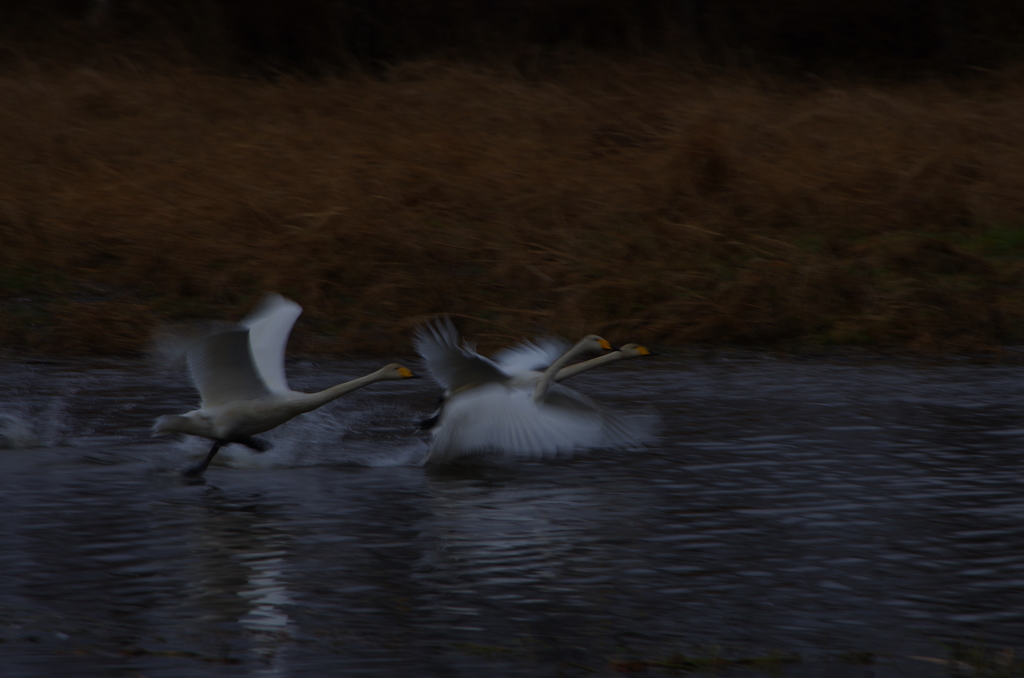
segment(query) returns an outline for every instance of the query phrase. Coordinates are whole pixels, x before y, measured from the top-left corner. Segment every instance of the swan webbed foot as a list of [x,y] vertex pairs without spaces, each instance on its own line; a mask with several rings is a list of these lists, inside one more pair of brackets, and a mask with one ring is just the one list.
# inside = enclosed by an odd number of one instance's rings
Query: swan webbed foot
[[253,436],[243,436],[234,439],[230,442],[241,444],[257,452],[261,453],[271,449],[272,445],[268,442],[262,439],[257,438]]

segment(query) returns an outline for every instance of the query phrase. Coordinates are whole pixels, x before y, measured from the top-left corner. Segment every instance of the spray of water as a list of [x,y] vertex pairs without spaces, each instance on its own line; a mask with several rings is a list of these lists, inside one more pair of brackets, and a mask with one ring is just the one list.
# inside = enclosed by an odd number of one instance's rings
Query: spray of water
[[7,394],[13,399],[0,402],[0,449],[17,449],[41,447],[52,447],[58,445],[66,435],[68,427],[67,394],[40,399],[29,393],[14,391]]
[[[417,464],[426,452],[426,443],[410,436],[417,414],[387,403],[379,404],[368,399],[354,398],[306,414],[259,436],[271,444],[270,450],[261,453],[238,444],[223,446],[212,465],[238,469],[265,469],[316,466],[363,466],[378,467]],[[192,436],[185,436],[174,443],[174,449],[183,461],[198,461],[209,451],[210,441]]]
[[17,413],[8,411],[0,411],[0,448],[27,448],[39,446],[39,439],[29,422],[22,416]]

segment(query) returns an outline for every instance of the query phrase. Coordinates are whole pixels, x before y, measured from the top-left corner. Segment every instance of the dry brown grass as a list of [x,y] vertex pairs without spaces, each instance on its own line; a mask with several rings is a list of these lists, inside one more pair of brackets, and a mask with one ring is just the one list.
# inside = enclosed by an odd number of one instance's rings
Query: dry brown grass
[[550,331],[570,338],[594,330],[612,339],[656,343],[855,344],[949,350],[990,349],[1024,340],[1024,89],[1011,74],[968,87],[932,83],[885,88],[821,83],[805,88],[744,78],[693,78],[666,63],[566,58],[555,68],[525,79],[520,72],[427,62],[396,67],[383,79],[357,77],[317,81],[232,79],[183,70],[153,71],[19,68],[0,73],[0,342],[13,349],[73,353],[140,351],[159,322],[197,317],[238,318],[267,289],[290,295],[307,308],[292,340],[296,350],[317,353],[410,351],[410,328],[431,314],[449,312],[487,348],[511,338]]

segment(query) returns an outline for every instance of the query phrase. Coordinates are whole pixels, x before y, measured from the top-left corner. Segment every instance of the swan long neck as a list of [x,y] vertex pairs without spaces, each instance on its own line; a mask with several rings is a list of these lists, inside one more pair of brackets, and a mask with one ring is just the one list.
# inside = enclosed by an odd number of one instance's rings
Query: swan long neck
[[544,397],[555,375],[570,361],[583,350],[586,339],[579,342],[567,351],[544,371],[535,388],[532,398],[533,402],[540,402]]
[[605,364],[617,361],[626,357],[625,353],[621,351],[616,351],[611,353],[593,358],[559,370],[552,379],[556,383],[577,375],[589,370]]
[[385,369],[381,369],[371,374],[336,385],[322,391],[305,395],[302,399],[303,412],[311,411],[340,397],[358,389],[384,379]]

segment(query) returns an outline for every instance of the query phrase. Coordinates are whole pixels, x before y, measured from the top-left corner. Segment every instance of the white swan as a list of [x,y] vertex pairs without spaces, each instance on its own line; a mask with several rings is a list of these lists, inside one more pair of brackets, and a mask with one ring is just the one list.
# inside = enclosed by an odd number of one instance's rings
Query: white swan
[[289,334],[302,309],[299,305],[275,293],[266,297],[256,311],[236,326],[204,336],[191,342],[186,351],[190,372],[202,398],[200,408],[182,415],[163,415],[157,419],[153,428],[154,433],[178,432],[212,439],[214,443],[206,458],[199,464],[187,470],[184,475],[196,477],[202,475],[222,445],[240,443],[261,452],[268,449],[267,443],[251,437],[283,424],[298,415],[315,409],[347,393],[381,380],[410,378],[415,376],[407,367],[392,363],[366,376],[311,394],[289,390],[284,369],[284,353]]
[[[432,424],[433,439],[425,463],[438,463],[481,452],[497,452],[510,455],[537,458],[600,445],[615,445],[633,439],[626,427],[585,396],[554,384],[555,375],[570,361],[581,353],[614,350],[607,341],[595,335],[586,336],[566,352],[557,342],[526,343],[499,353],[493,361],[476,353],[472,346],[459,342],[457,332],[449,319],[443,318],[416,331],[415,344],[431,375],[446,391],[442,407],[426,424]],[[536,370],[546,363],[548,367],[543,373]]]

